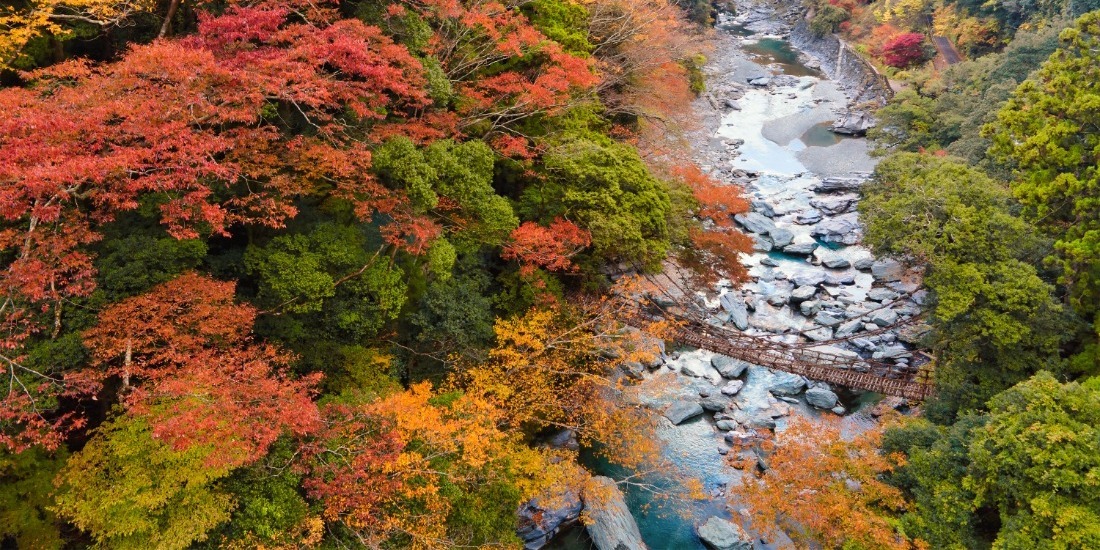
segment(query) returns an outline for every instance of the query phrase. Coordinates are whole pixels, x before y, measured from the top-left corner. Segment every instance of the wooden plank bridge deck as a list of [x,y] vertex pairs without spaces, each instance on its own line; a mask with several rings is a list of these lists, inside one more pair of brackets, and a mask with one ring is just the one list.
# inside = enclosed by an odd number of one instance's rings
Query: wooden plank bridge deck
[[[669,338],[684,345],[704,349],[753,364],[803,376],[810,379],[826,382],[830,384],[922,401],[930,396],[934,389],[929,374],[912,366],[902,369],[893,364],[823,351],[810,345],[806,347],[792,346],[725,328],[697,322],[687,322],[674,326]],[[644,329],[650,323],[664,319],[641,313],[636,313],[623,319],[626,324]]]

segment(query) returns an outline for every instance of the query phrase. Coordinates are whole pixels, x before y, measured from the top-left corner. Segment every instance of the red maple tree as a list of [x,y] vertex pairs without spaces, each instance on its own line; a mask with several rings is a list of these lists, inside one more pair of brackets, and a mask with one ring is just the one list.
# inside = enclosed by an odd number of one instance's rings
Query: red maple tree
[[249,336],[256,314],[255,307],[234,302],[235,285],[189,272],[146,293],[112,305],[100,313],[97,325],[84,333],[85,344],[92,352],[91,368],[72,377],[101,383],[114,378],[120,382],[123,403],[130,412],[150,418],[154,434],[180,448],[208,444],[216,450],[210,457],[221,465],[241,465],[261,458],[277,437],[287,432],[301,436],[319,429],[319,414],[311,399],[320,374],[293,379],[284,372],[292,356],[274,346],[253,342]]
[[925,52],[923,47],[925,36],[920,33],[909,32],[900,34],[892,38],[885,43],[882,50],[883,59],[888,65],[899,68],[906,68],[925,59]]
[[517,260],[521,263],[520,273],[529,276],[539,267],[552,271],[571,271],[577,269],[570,259],[591,244],[591,234],[570,221],[557,218],[547,227],[541,226],[533,222],[525,222],[511,233],[511,242],[503,248],[502,257],[507,260]]

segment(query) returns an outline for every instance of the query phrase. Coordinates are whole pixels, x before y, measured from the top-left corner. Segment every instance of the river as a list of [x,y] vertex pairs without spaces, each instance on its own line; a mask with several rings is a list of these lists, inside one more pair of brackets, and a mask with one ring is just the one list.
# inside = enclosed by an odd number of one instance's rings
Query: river
[[[718,323],[745,323],[738,328],[786,342],[831,339],[847,326],[855,333],[875,327],[864,314],[882,307],[902,318],[917,313],[920,305],[904,298],[918,289],[911,273],[892,273],[858,244],[861,229],[854,211],[858,186],[821,190],[823,180],[862,181],[876,166],[864,138],[840,136],[829,130],[834,120],[849,107],[853,93],[850,84],[829,79],[813,60],[793,49],[785,38],[789,28],[769,5],[742,4],[739,17],[724,13],[718,21],[715,49],[706,68],[708,91],[694,106],[703,128],[693,139],[696,160],[704,170],[723,180],[743,187],[756,217],[742,222],[758,242],[756,252],[743,257],[752,279],[736,289],[721,285],[704,293]],[[732,517],[727,495],[738,483],[740,472],[728,465],[723,432],[710,412],[676,426],[662,416],[658,432],[668,457],[682,472],[702,481],[709,499],[688,502],[658,498],[629,484],[622,487],[646,545],[652,550],[704,549],[695,528],[711,516]],[[863,411],[875,396],[861,396],[812,382],[808,386],[837,392],[842,400],[832,411],[810,407],[799,389],[786,396],[774,389],[791,381],[791,376],[750,365],[740,377],[745,386],[734,396],[722,397],[718,389],[729,382],[711,365],[712,353],[700,350],[678,350],[670,353],[665,365],[647,374],[633,398],[658,411],[679,400],[704,400],[713,394],[726,400],[742,425],[773,422],[780,431],[789,415],[844,415],[844,422],[857,429],[873,421]],[[909,361],[905,346],[889,333],[854,344],[836,344],[844,353],[893,357],[901,368]],[[590,546],[581,526],[560,534],[547,548],[554,550],[582,549]],[[629,473],[589,459],[588,466],[599,473],[620,479]],[[809,285],[812,298],[791,298],[795,289]],[[823,322],[821,312],[835,316],[845,324]],[[738,307],[744,311],[744,319],[735,320]],[[755,548],[772,548],[756,539]],[[897,306],[889,300],[900,294]],[[806,301],[818,304],[806,310]],[[670,481],[650,479],[659,485]]]

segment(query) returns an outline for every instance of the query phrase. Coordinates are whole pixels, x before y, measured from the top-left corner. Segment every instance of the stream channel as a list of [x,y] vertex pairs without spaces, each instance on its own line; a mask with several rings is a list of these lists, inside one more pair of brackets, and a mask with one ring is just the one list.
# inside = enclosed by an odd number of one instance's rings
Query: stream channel
[[[708,91],[694,105],[703,127],[693,138],[695,160],[703,169],[723,181],[741,186],[752,203],[751,218],[739,221],[758,243],[755,252],[742,257],[752,277],[738,288],[721,285],[697,296],[713,314],[712,322],[738,324],[737,328],[790,343],[830,340],[844,330],[856,333],[877,328],[869,317],[878,307],[902,319],[919,311],[920,298],[907,299],[917,288],[913,274],[877,260],[858,243],[862,231],[855,210],[858,186],[875,167],[864,138],[835,135],[829,127],[850,105],[850,91],[821,72],[813,58],[794,50],[786,39],[790,27],[768,6],[747,4],[738,8],[739,16],[720,15],[714,49],[707,67]],[[874,421],[866,412],[877,396],[857,394],[749,364],[734,383],[745,385],[731,397],[718,392],[728,381],[712,364],[710,351],[670,349],[663,365],[646,373],[628,397],[661,412],[672,403],[722,398],[734,416],[722,416],[743,425],[783,428],[789,415],[843,415],[843,423],[856,431]],[[728,496],[742,473],[727,464],[729,447],[710,412],[676,425],[662,416],[658,433],[672,462],[684,473],[702,481],[709,499],[689,502],[657,498],[628,484],[621,487],[649,550],[704,549],[695,529],[713,515],[731,520]],[[888,333],[829,346],[831,351],[897,360],[901,367],[910,359],[905,345]],[[577,525],[559,534],[546,548],[556,550],[591,548],[583,527]],[[807,388],[840,394],[836,408],[810,407],[804,393]],[[630,473],[590,459],[587,464],[595,473],[621,479]],[[810,287],[810,298],[791,296],[796,288]],[[822,319],[821,312],[838,318],[835,323]],[[756,538],[754,548],[773,548]],[[675,482],[650,479],[657,484]]]

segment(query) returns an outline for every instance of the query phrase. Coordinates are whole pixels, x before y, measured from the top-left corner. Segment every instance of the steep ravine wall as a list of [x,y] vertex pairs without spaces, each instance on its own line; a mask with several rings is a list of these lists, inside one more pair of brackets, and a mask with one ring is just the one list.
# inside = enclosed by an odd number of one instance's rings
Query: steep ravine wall
[[847,44],[834,35],[818,36],[811,32],[807,21],[800,17],[794,24],[790,36],[790,42],[796,48],[815,58],[828,77],[851,87],[854,104],[873,102],[879,106],[883,105],[894,94],[886,77],[878,72],[869,62]]

